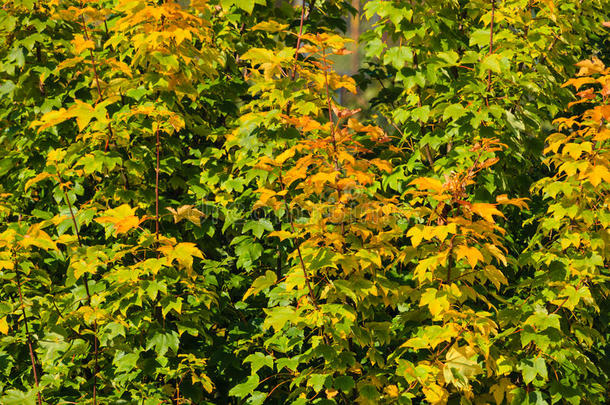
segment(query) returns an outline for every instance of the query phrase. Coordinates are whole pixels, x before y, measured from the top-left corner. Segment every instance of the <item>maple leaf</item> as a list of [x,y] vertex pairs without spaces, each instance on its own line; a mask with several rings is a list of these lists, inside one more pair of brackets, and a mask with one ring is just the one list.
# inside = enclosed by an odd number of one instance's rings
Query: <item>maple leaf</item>
[[200,222],[201,218],[205,216],[201,211],[197,209],[192,205],[184,205],[176,209],[170,207],[166,208],[173,214],[174,223],[178,223],[185,219],[189,221],[198,226],[200,226]]

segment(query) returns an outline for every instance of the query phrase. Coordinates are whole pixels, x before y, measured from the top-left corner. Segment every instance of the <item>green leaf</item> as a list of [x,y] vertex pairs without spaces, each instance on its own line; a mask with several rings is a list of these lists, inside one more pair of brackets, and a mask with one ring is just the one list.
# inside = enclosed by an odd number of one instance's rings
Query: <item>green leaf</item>
[[545,381],[548,379],[548,374],[545,361],[542,357],[538,357],[533,360],[529,359],[522,362],[519,367],[522,371],[523,378],[525,383],[527,384],[531,383],[539,374]]
[[243,398],[253,393],[259,384],[259,379],[258,375],[254,374],[249,376],[246,381],[242,383],[235,386],[229,390],[229,395],[234,396],[239,398]]
[[275,308],[270,308],[264,310],[267,315],[263,324],[265,328],[272,327],[276,332],[282,329],[286,323],[293,322],[297,319],[295,309],[291,307],[277,307]]
[[264,276],[260,276],[253,282],[252,286],[248,289],[244,295],[243,300],[245,301],[249,296],[258,294],[261,291],[274,285],[277,281],[277,276],[274,271],[267,270]]
[[307,382],[307,386],[309,386],[313,388],[313,389],[316,393],[320,391],[323,387],[329,375],[325,374],[311,374],[308,379]]
[[158,356],[163,356],[170,350],[177,354],[180,341],[177,332],[173,331],[167,333],[163,332],[159,332],[155,333],[151,339],[149,339],[145,350],[150,350],[153,346]]
[[36,398],[37,400],[36,391],[32,390],[28,392],[24,392],[13,389],[10,389],[4,392],[6,393],[0,399],[0,403],[4,405],[36,405]]
[[348,393],[355,388],[355,384],[354,379],[350,376],[338,376],[340,377],[335,377],[333,381],[333,387],[340,390],[345,393]]
[[269,368],[273,369],[274,360],[272,356],[268,355],[264,355],[263,353],[257,352],[246,357],[243,362],[246,363],[251,363],[251,374],[255,374],[259,369],[265,366],[269,367]]
[[466,109],[460,104],[453,104],[445,108],[443,115],[443,120],[447,120],[447,119],[451,118],[452,121],[455,121],[466,114]]
[[490,41],[490,32],[489,28],[484,30],[477,30],[472,33],[470,37],[469,45],[472,46],[478,46],[482,48],[483,47],[489,45]]
[[485,57],[481,63],[481,69],[484,70],[490,70],[495,73],[501,73],[500,56],[496,54],[490,54]]
[[250,230],[257,238],[261,238],[265,230],[270,231],[274,231],[273,225],[268,219],[262,218],[256,221],[250,221],[245,224],[241,232],[246,232]]

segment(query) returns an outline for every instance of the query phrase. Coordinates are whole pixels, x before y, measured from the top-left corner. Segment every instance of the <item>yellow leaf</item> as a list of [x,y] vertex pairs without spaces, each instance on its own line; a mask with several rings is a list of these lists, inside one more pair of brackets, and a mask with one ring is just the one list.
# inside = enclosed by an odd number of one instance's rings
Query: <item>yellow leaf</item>
[[171,264],[175,259],[181,268],[192,269],[193,259],[195,257],[203,259],[203,253],[198,249],[194,243],[186,242],[177,244],[176,246],[171,246],[167,245],[160,248],[159,249],[166,257],[168,264]]
[[179,45],[186,39],[190,41],[192,39],[192,35],[190,31],[189,30],[181,29],[177,29],[172,33],[177,45]]
[[565,145],[561,153],[563,156],[570,155],[574,160],[579,159],[583,152],[592,152],[592,144],[589,142],[585,142],[581,144],[572,143]]
[[388,161],[380,159],[374,158],[376,159],[372,159],[369,161],[379,169],[388,173],[392,173],[392,166]]
[[74,48],[74,53],[77,55],[88,49],[94,49],[94,42],[91,40],[86,40],[82,34],[76,34],[73,40],[71,41]]
[[310,182],[315,184],[318,189],[321,189],[325,183],[329,183],[334,184],[339,173],[336,170],[331,172],[320,172],[315,174],[309,178]]
[[472,211],[482,217],[489,222],[495,223],[493,215],[504,217],[504,215],[496,208],[496,204],[482,203],[474,203],[469,207]]
[[0,260],[0,270],[5,269],[7,269],[12,270],[14,267],[14,262],[9,260]]
[[505,266],[507,266],[507,262],[506,258],[504,254],[498,247],[498,246],[491,244],[485,244],[485,246],[486,250],[490,253],[500,262]]
[[277,162],[277,164],[281,165],[287,160],[295,155],[295,150],[292,148],[283,152],[275,158],[275,162]]
[[492,282],[498,291],[502,283],[507,286],[508,281],[502,272],[495,267],[490,265],[491,266],[486,266],[484,273],[488,280]]
[[34,121],[31,126],[38,126],[38,132],[40,132],[47,128],[52,127],[67,120],[72,118],[72,114],[64,108],[60,108],[62,109],[50,111],[45,114],[41,117],[40,121]]
[[590,77],[584,77],[580,78],[572,78],[562,85],[562,87],[573,86],[574,86],[577,91],[583,84],[589,84],[598,82],[594,79]]
[[456,233],[457,229],[457,225],[455,223],[451,223],[447,225],[442,225],[434,227],[430,227],[433,228],[431,232],[432,236],[433,236],[437,237],[440,242],[443,242],[447,237],[449,233],[453,233],[452,234]]
[[588,175],[588,179],[591,184],[596,188],[602,181],[610,183],[610,172],[607,167],[600,165],[596,165]]
[[95,221],[101,224],[112,224],[114,229],[114,235],[127,232],[132,229],[138,226],[141,220],[135,214],[135,209],[126,204],[124,204],[114,209],[111,209],[106,211],[104,216],[96,218]]
[[607,140],[610,139],[610,130],[606,128],[601,128],[596,134],[593,139],[594,141],[598,142],[602,142]]
[[259,201],[255,204],[258,206],[265,206],[268,200],[276,195],[276,192],[272,190],[268,189],[259,189],[256,191],[260,193]]
[[443,185],[439,180],[431,178],[424,177],[420,177],[412,181],[409,185],[416,185],[419,189],[423,189],[434,190],[440,192],[443,190]]
[[417,247],[421,242],[423,238],[423,231],[424,227],[421,225],[417,225],[408,230],[406,236],[411,238],[411,242],[413,247]]
[[461,245],[456,248],[456,261],[460,260],[465,257],[467,261],[473,269],[474,269],[478,261],[484,262],[484,258],[480,251],[476,248],[465,245]]
[[498,383],[491,386],[490,391],[492,394],[497,405],[502,405],[505,394],[508,390],[507,388],[511,385],[510,380],[506,378],[502,378]]
[[450,304],[445,294],[438,295],[438,290],[432,288],[428,288],[422,295],[420,299],[419,306],[428,306],[430,312],[435,318],[450,308]]
[[422,390],[428,402],[433,405],[438,405],[447,403],[449,397],[449,393],[444,389],[440,386],[434,383],[430,383],[432,384],[427,384],[422,387]]
[[357,92],[355,82],[351,77],[345,75],[341,76],[335,74],[331,74],[329,81],[329,86],[335,90],[340,88],[344,88],[351,93],[356,94]]
[[289,232],[280,230],[281,231],[274,231],[268,234],[269,237],[273,236],[277,237],[282,241],[289,238],[293,237],[293,234]]
[[25,185],[24,190],[28,191],[28,188],[37,183],[52,176],[52,174],[45,172],[39,174],[33,178],[27,181]]
[[431,314],[434,318],[438,317],[443,313],[450,309],[450,304],[446,296],[437,297],[437,298],[428,303],[428,307]]
[[25,237],[18,243],[25,248],[30,246],[34,246],[38,247],[47,251],[52,249],[57,251],[58,249],[55,243],[47,233],[41,229],[42,224],[35,224],[30,227]]
[[96,274],[99,263],[98,261],[79,260],[71,263],[71,266],[74,272],[74,277],[78,280],[84,274]]
[[527,209],[528,205],[525,201],[528,199],[526,198],[519,198],[509,199],[506,194],[502,194],[504,195],[499,195],[496,199],[497,203],[500,204],[506,205],[507,204],[513,205],[523,209]]
[[273,20],[269,20],[267,21],[261,22],[249,29],[253,31],[257,30],[275,33],[275,32],[284,31],[290,25],[286,24],[281,24]]
[[0,333],[7,335],[8,333],[9,328],[8,325],[6,318],[7,317],[3,317],[1,318],[0,319]]
[[95,108],[88,104],[84,103],[79,100],[75,100],[76,102],[74,106],[70,108],[70,115],[76,117],[77,124],[79,128],[79,131],[82,131],[89,123],[95,114]]
[[396,385],[392,384],[393,385],[390,385],[385,388],[385,392],[391,397],[398,397],[400,392],[399,391],[398,387]]
[[586,60],[578,63],[575,65],[581,68],[579,72],[578,71],[578,76],[587,76],[592,74],[601,73],[605,70],[605,66],[601,60],[594,56],[591,60]]
[[173,215],[175,223],[177,223],[184,219],[188,220],[198,226],[200,226],[200,219],[205,215],[201,211],[197,209],[192,205],[185,205],[180,207],[175,210],[172,208],[167,208]]
[[[446,381],[451,383],[457,387],[463,389],[468,386],[468,378],[482,373],[483,370],[476,360],[477,354],[474,349],[468,346],[459,347],[455,345],[446,353],[446,361],[443,373]],[[456,370],[459,374],[461,378],[455,378],[453,370]]]

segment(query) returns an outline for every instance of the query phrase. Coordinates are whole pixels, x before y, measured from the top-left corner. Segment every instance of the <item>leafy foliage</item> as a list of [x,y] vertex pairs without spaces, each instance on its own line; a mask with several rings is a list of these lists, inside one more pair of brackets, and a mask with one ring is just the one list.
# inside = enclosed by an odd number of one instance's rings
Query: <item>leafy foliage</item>
[[310,1],[298,6],[270,0],[93,0],[9,0],[0,9],[0,142],[4,152],[0,158],[0,402],[8,404],[76,403],[277,404],[446,404],[605,403],[609,394],[608,331],[610,135],[610,71],[597,56],[610,10],[605,0],[363,1],[363,14],[374,26],[360,37],[365,56],[362,68],[353,77],[337,71],[338,62],[354,47],[344,35],[346,14],[358,14],[352,4],[338,0]]

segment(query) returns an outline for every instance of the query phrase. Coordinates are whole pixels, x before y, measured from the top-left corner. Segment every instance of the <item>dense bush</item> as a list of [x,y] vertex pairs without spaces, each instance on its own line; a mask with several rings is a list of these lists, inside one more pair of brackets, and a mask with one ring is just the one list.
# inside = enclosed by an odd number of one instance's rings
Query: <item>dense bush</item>
[[[604,65],[610,3],[604,0],[372,0],[362,3],[362,14],[350,2],[329,0],[292,3],[267,0],[46,0],[6,0],[0,10],[0,280],[0,404],[84,403],[103,404],[379,404],[383,403],[478,404],[605,404],[610,393],[608,309],[610,240],[610,69]],[[347,75],[336,70],[355,47],[346,35],[348,16],[362,17],[372,26],[359,37],[360,69]]]

